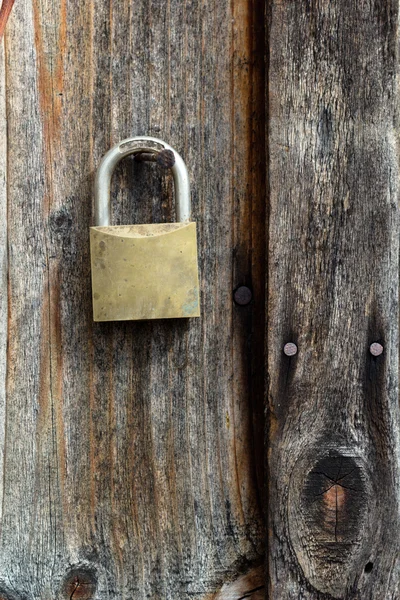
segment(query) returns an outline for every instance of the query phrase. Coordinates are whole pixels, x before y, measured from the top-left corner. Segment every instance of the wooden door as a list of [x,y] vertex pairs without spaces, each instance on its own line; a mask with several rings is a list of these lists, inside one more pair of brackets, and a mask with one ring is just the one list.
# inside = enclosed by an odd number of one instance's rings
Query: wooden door
[[[0,598],[5,600],[181,598],[251,600],[398,600],[400,596],[400,459],[398,381],[398,63],[398,1],[350,2],[346,0],[180,0],[16,0],[0,51]],[[101,157],[112,145],[131,135],[162,137],[182,154],[191,173],[193,216],[198,224],[202,319],[94,324],[92,320],[88,231],[93,215],[92,179]],[[125,159],[114,174],[111,196],[114,224],[174,220],[173,181],[155,166]],[[287,342],[295,351],[284,354]]]

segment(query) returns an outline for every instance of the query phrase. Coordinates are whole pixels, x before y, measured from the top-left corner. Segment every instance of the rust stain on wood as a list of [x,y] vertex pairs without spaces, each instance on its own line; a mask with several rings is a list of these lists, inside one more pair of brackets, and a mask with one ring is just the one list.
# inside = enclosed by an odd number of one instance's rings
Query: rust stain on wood
[[[49,209],[53,200],[53,192],[54,170],[62,134],[61,129],[61,124],[63,101],[64,60],[67,38],[67,25],[66,0],[61,0],[59,12],[59,26],[56,32],[56,39],[47,40],[43,29],[47,25],[42,13],[43,1],[33,2],[33,13],[38,75],[38,87],[43,127],[43,136],[45,155],[48,192],[49,196],[44,204]],[[50,45],[47,50],[45,40]]]
[[346,501],[346,493],[344,488],[339,484],[331,484],[326,491],[322,493],[323,498],[325,517],[324,524],[326,528],[331,530],[336,541],[338,541],[337,533],[338,523]]
[[15,0],[3,0],[0,10],[0,39],[4,34],[4,32]]

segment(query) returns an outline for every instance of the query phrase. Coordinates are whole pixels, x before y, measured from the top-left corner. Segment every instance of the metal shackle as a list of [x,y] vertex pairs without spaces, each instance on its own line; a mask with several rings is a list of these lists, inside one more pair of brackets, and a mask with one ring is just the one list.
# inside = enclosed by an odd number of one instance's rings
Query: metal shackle
[[175,162],[171,169],[173,175],[175,191],[176,217],[178,222],[183,222],[190,221],[191,211],[190,186],[188,172],[185,164],[181,156],[169,145],[165,142],[156,138],[144,136],[139,136],[126,139],[113,147],[105,154],[99,166],[96,174],[94,188],[95,210],[95,226],[109,226],[111,218],[110,193],[111,178],[114,170],[118,162],[128,155],[133,155],[145,152],[151,152],[155,155],[164,150],[171,150],[174,154]]

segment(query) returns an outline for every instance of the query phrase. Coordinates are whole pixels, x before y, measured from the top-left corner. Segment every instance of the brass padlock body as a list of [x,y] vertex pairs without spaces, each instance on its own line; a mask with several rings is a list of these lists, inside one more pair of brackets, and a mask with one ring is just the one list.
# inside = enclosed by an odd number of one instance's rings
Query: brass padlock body
[[[166,143],[155,138],[141,137],[128,139],[113,147],[104,157],[97,172],[95,184],[95,214],[96,226],[90,229],[93,311],[94,321],[115,321],[199,317],[200,311],[197,254],[196,224],[190,221],[190,190],[187,170],[181,157]],[[171,168],[174,178],[178,223],[110,226],[110,182],[115,165],[125,156],[145,151],[158,152],[165,149],[174,151],[175,165]]]
[[138,320],[190,317],[200,317],[197,254],[196,223],[178,223],[98,227],[92,227],[90,233],[92,272],[93,310],[95,321]]

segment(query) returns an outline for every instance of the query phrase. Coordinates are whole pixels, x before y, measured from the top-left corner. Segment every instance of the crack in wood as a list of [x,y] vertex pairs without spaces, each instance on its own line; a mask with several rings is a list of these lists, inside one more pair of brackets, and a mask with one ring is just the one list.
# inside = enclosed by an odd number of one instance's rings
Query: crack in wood
[[78,577],[76,577],[75,580],[74,584],[75,586],[70,596],[70,600],[72,600],[74,595],[79,587],[80,587],[80,582]]

